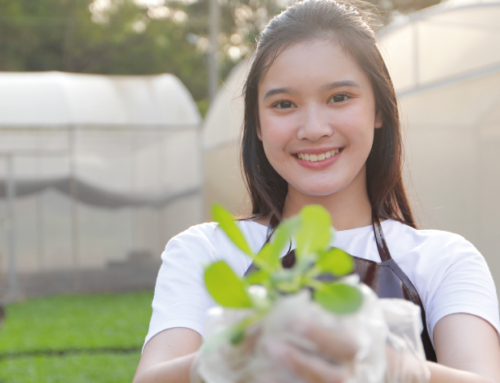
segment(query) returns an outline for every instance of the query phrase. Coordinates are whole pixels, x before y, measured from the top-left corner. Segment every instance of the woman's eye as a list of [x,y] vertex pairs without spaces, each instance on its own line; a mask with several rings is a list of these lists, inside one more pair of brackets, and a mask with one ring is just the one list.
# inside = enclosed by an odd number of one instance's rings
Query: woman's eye
[[286,109],[291,108],[293,107],[293,103],[289,101],[280,101],[274,104],[274,106],[278,109]]
[[337,103],[345,101],[350,98],[349,97],[347,94],[338,94],[331,97],[330,101],[334,103]]

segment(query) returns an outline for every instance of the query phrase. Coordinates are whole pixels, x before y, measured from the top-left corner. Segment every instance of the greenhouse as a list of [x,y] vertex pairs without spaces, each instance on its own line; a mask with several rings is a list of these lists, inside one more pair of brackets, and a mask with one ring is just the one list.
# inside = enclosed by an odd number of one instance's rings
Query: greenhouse
[[[500,211],[500,85],[500,1],[480,1],[452,0],[400,18],[379,33],[380,49],[386,61],[399,98],[407,153],[406,167],[412,201],[421,227],[452,231],[460,234],[476,245],[486,258],[498,285],[500,285],[500,261],[497,255],[500,244],[498,218]],[[204,136],[207,200],[223,201],[236,212],[248,212],[248,204],[240,194],[244,190],[238,166],[238,143],[242,122],[243,101],[240,95],[248,64],[240,64],[227,79],[205,121]],[[223,184],[215,171],[215,166],[222,166],[225,172],[231,175]]]
[[29,73],[0,73],[0,202],[1,232],[0,241],[1,289],[3,300],[19,296],[58,292],[129,289],[152,286],[158,270],[160,253],[171,236],[200,221],[202,213],[202,184],[200,124],[201,120],[195,103],[186,88],[175,76],[167,74],[151,76],[110,76],[74,74],[55,72]]
[[380,34],[381,47],[399,97],[401,114],[406,136],[409,176],[418,197],[413,200],[422,226],[459,233],[476,245],[486,258],[497,284],[500,285],[500,261],[497,255],[500,242],[498,219],[500,204],[498,197],[500,193],[500,52],[500,2],[449,1],[414,14],[409,18],[393,24]]
[[248,213],[248,202],[247,193],[242,181],[239,163],[239,141],[243,117],[244,107],[242,91],[246,75],[249,69],[249,61],[243,61],[234,68],[219,90],[215,99],[206,116],[202,130],[202,138],[204,151],[205,197],[205,207],[209,206],[215,202],[221,202],[235,214],[243,214]]

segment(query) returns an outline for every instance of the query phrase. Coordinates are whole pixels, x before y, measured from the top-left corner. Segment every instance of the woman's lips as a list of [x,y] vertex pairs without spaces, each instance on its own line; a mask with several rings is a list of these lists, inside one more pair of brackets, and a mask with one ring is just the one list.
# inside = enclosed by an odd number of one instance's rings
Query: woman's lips
[[[308,169],[318,170],[323,169],[332,165],[336,162],[343,151],[343,148],[340,148],[340,150],[333,149],[337,154],[332,155],[328,158],[321,160],[313,161],[299,158],[299,154],[292,155],[296,161],[302,166]],[[312,155],[318,157],[317,156],[327,152],[323,151],[318,154],[314,154]],[[310,154],[308,154],[308,157],[311,158]],[[305,152],[301,152],[301,154]],[[300,156],[303,157],[305,156]]]

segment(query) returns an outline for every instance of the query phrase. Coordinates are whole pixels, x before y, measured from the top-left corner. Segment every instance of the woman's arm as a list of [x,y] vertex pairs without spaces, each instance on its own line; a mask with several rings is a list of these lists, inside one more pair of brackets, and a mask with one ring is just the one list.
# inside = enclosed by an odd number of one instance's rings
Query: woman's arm
[[434,331],[434,341],[439,364],[429,363],[431,371],[431,383],[445,382],[464,383],[472,382],[477,383],[500,383],[500,345],[497,331],[486,321],[471,314],[452,314],[441,319],[436,325]]
[[193,330],[185,328],[172,328],[159,333],[149,340],[145,347],[142,355],[134,378],[133,383],[190,383],[189,373],[197,351],[200,348],[202,341],[200,334]]
[[[441,319],[435,327],[434,336],[437,356],[440,364],[427,362],[431,375],[430,383],[500,383],[500,345],[497,332],[489,323],[478,317],[467,314],[452,314]],[[341,367],[325,362],[324,359],[305,354],[287,343],[269,345],[270,354],[296,374],[300,376],[309,383],[343,382],[349,373]],[[301,332],[315,343],[320,351],[334,360],[353,357],[353,343],[340,334],[336,334],[324,329],[306,326]]]

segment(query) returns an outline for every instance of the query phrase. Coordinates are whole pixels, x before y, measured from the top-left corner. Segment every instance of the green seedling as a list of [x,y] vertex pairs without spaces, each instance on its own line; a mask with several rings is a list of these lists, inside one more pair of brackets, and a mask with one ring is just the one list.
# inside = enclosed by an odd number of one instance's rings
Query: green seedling
[[[207,348],[212,348],[220,342],[229,341],[236,346],[245,339],[247,327],[263,318],[273,305],[274,301],[284,294],[294,294],[305,288],[313,288],[312,299],[321,305],[324,309],[337,315],[343,315],[355,312],[362,305],[362,294],[358,287],[342,282],[342,277],[351,273],[354,269],[354,262],[351,256],[338,248],[331,248],[330,244],[335,235],[329,213],[320,205],[310,205],[303,208],[299,215],[281,222],[274,232],[269,242],[265,244],[257,254],[253,252],[236,224],[233,216],[219,204],[212,207],[213,220],[219,223],[219,227],[238,248],[252,259],[258,270],[245,277],[239,278],[225,261],[215,262],[206,267],[204,277],[207,290],[216,302],[223,307],[237,309],[251,309],[254,314],[221,333]],[[282,267],[280,256],[293,238],[297,246],[295,247],[296,262],[292,268],[286,269]],[[323,274],[330,274],[337,277],[330,282],[319,281],[317,277]],[[262,286],[259,295],[252,291],[252,284]]]

